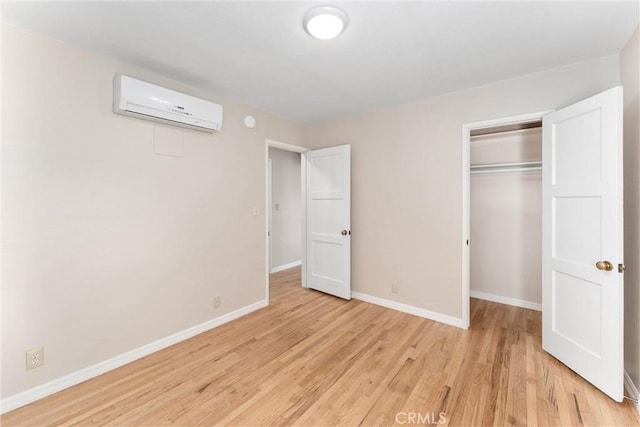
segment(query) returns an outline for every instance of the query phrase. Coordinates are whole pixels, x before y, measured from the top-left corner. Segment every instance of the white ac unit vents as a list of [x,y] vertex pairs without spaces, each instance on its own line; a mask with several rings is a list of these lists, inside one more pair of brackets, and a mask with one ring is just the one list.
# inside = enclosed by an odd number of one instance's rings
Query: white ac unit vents
[[126,115],[140,118],[203,131],[220,131],[222,124],[223,110],[221,105],[155,85],[123,75],[117,75],[114,80],[114,113]]

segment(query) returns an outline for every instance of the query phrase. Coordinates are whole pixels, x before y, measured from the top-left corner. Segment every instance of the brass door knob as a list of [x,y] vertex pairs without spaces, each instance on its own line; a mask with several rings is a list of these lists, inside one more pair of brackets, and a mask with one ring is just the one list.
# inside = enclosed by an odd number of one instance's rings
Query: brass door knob
[[345,236],[348,234],[348,231],[346,230],[342,230],[341,233],[344,237]]
[[600,261],[596,262],[596,268],[600,270],[606,271],[610,271],[613,270],[613,265],[611,262],[607,261]]

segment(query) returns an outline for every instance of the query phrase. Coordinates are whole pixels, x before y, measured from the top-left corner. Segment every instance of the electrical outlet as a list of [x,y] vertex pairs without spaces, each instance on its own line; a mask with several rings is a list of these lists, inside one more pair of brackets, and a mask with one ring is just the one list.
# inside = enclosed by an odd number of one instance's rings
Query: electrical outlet
[[26,352],[26,369],[28,370],[36,368],[44,365],[44,347],[39,347]]
[[398,283],[396,282],[392,282],[391,286],[391,290],[393,294],[398,294],[399,290],[398,289]]
[[213,303],[214,309],[216,309],[220,308],[221,304],[221,301],[219,296],[215,297],[214,296]]

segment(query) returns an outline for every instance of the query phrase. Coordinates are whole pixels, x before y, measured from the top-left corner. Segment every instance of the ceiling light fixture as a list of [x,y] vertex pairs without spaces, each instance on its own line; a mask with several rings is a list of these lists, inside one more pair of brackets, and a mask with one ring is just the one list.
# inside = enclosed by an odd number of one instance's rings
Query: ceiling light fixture
[[345,28],[347,24],[348,18],[345,12],[333,6],[320,6],[311,9],[306,12],[303,23],[304,29],[312,36],[319,39],[324,40],[332,39],[338,36]]

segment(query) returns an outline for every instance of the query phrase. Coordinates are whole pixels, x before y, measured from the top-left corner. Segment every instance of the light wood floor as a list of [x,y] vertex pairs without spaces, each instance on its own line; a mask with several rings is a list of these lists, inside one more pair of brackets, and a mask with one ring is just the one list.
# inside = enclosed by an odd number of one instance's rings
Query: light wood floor
[[472,328],[466,331],[358,301],[349,302],[300,287],[300,269],[292,269],[271,276],[271,306],[62,392],[2,416],[2,425],[254,425],[306,425],[310,426],[423,424],[439,420],[442,411],[444,425],[640,425],[631,404],[614,402],[541,350],[541,318],[538,312],[472,299]]

